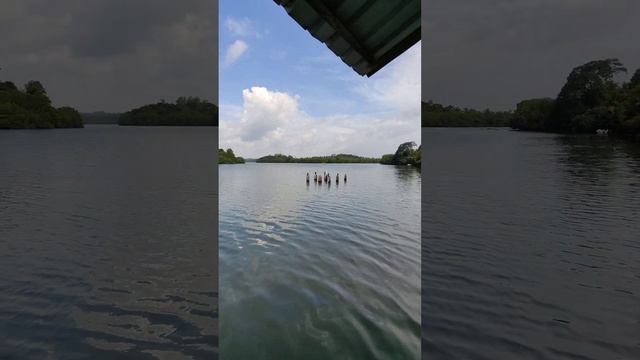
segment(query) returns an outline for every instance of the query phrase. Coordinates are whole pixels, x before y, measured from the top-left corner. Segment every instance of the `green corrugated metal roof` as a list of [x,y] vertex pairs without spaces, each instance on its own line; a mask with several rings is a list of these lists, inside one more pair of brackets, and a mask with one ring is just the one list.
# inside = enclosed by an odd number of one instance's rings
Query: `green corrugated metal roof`
[[360,75],[370,76],[390,62],[420,40],[420,0],[273,0],[284,8],[288,14],[314,37],[322,42]]

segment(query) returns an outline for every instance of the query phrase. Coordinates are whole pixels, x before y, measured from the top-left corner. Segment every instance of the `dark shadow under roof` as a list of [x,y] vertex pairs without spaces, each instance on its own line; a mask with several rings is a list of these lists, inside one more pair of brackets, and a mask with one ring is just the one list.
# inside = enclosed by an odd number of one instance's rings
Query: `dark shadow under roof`
[[421,39],[420,0],[274,0],[277,4],[281,5],[294,20],[314,37],[327,45],[330,50],[361,75],[371,76]]

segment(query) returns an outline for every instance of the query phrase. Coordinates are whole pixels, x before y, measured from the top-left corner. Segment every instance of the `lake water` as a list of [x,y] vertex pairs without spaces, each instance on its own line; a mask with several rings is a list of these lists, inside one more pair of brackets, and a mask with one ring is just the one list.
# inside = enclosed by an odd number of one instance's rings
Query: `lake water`
[[[225,359],[418,359],[420,354],[420,172],[414,168],[367,164],[263,164],[250,163],[243,165],[221,165],[219,170],[220,182],[220,351]],[[305,183],[306,172],[330,172],[334,179],[330,186]],[[335,174],[340,172],[340,184],[335,183]],[[348,183],[343,182],[343,173],[348,174]]]
[[217,207],[216,150],[217,128],[143,127],[125,127],[94,125],[83,129],[0,131],[0,275],[0,358],[31,359],[206,359],[217,358]]
[[422,132],[424,181],[423,186],[422,323],[424,331],[422,341],[423,359],[640,359],[640,146],[593,136],[572,137],[501,130],[471,129],[426,129]]

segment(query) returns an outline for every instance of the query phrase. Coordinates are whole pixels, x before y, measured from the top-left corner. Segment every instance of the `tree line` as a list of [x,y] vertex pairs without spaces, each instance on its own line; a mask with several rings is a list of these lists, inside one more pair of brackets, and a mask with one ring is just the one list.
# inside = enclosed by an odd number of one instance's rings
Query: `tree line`
[[255,160],[259,163],[379,163],[381,159],[375,158],[363,157],[350,154],[335,154],[328,156],[321,156],[303,157],[297,158],[290,155],[276,154],[261,157]]
[[98,112],[80,113],[82,117],[85,124],[117,124],[119,120],[120,114],[118,113],[113,113],[101,111],[96,111]]
[[218,126],[218,108],[216,105],[196,97],[179,97],[175,103],[170,103],[163,100],[159,103],[146,105],[128,111],[120,115],[118,125],[152,125],[175,126]]
[[445,106],[431,102],[422,102],[422,127],[441,126],[445,127],[466,126],[507,126],[521,130],[574,134],[585,133],[593,133],[600,129],[607,130],[612,135],[640,139],[640,69],[636,70],[629,80],[625,82],[615,81],[622,74],[627,73],[625,66],[617,58],[591,61],[576,67],[571,71],[556,98],[538,98],[523,100],[516,105],[515,111],[493,112],[489,110],[482,111]]
[[[264,156],[256,159],[256,163],[378,163],[386,165],[409,165],[421,167],[421,146],[418,146],[414,141],[404,143],[399,146],[394,154],[384,154],[381,158],[365,157],[349,154],[335,154],[328,156],[294,157],[290,155],[276,154]],[[227,152],[233,153],[229,148]]]
[[175,103],[160,102],[155,104],[145,105],[120,114],[99,112],[81,114],[75,109],[67,106],[58,108],[53,106],[44,86],[38,81],[28,81],[23,88],[19,88],[11,81],[0,81],[0,129],[25,129],[78,128],[83,127],[85,122],[90,123],[117,123],[121,125],[170,125],[187,126],[191,125],[212,126],[218,126],[218,109],[216,105],[196,97],[179,97]]
[[422,102],[422,127],[502,127],[509,126],[512,117],[512,113],[508,111],[492,111],[488,109],[481,111],[473,109],[456,107],[451,105],[446,106],[429,101],[430,102]]
[[7,81],[4,82],[0,81],[0,129],[39,129],[62,128],[79,128],[83,127],[83,121],[78,111],[71,107],[63,107],[55,108],[52,104],[43,85],[38,81],[28,81],[21,90],[13,82]]
[[561,133],[593,133],[599,129],[605,129],[614,135],[640,139],[640,69],[636,70],[629,81],[621,83],[615,82],[615,77],[628,71],[618,59],[609,59],[592,61],[573,69],[567,78],[566,82],[555,99],[549,98],[528,99],[518,103],[512,119],[511,127],[522,130],[528,130]]

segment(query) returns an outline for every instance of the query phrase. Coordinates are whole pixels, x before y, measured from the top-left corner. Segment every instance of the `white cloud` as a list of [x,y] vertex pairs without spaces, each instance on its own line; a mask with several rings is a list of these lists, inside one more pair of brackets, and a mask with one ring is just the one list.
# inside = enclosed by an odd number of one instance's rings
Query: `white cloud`
[[253,88],[243,90],[243,97],[244,101],[242,118],[241,122],[245,129],[241,137],[245,141],[251,141],[260,140],[267,135],[272,134],[284,128],[290,127],[298,119],[302,119],[305,115],[299,110],[298,97],[283,92],[271,91],[263,87],[251,87]]
[[360,94],[368,101],[384,108],[397,111],[404,111],[420,109],[421,97],[421,43],[419,42],[399,57],[393,62],[356,88],[356,92]]
[[[380,156],[386,153],[393,153],[402,142],[413,141],[420,144],[420,129],[421,73],[420,44],[417,44],[373,77],[354,80],[345,80],[345,84],[362,97],[357,101],[360,111],[354,114],[320,117],[309,115],[302,109],[300,96],[263,87],[253,87],[243,91],[243,103],[241,107],[236,106],[227,111],[221,106],[220,129],[220,147],[231,148],[241,156],[252,158],[278,153],[300,156],[326,155],[341,153],[349,153],[364,156]],[[312,102],[322,101],[322,98],[313,98]],[[325,100],[326,106],[331,107],[330,102]],[[346,106],[335,106],[337,110]]]
[[254,29],[253,25],[248,18],[237,19],[232,17],[227,17],[224,24],[228,31],[232,34],[236,36],[243,37],[252,37],[261,38],[262,34]]
[[352,116],[312,117],[300,109],[298,96],[284,92],[272,91],[263,87],[254,87],[243,91],[243,101],[242,111],[221,112],[220,127],[220,147],[233,149],[237,154],[247,157],[260,157],[268,154],[281,153],[297,156],[305,156],[350,153],[366,156],[377,156],[394,152],[399,144],[408,141],[420,142],[420,129],[419,116],[409,116],[402,112],[366,117],[362,115]]
[[227,49],[225,55],[224,66],[228,66],[232,64],[236,61],[247,51],[248,47],[247,43],[241,40],[237,40],[231,44]]

